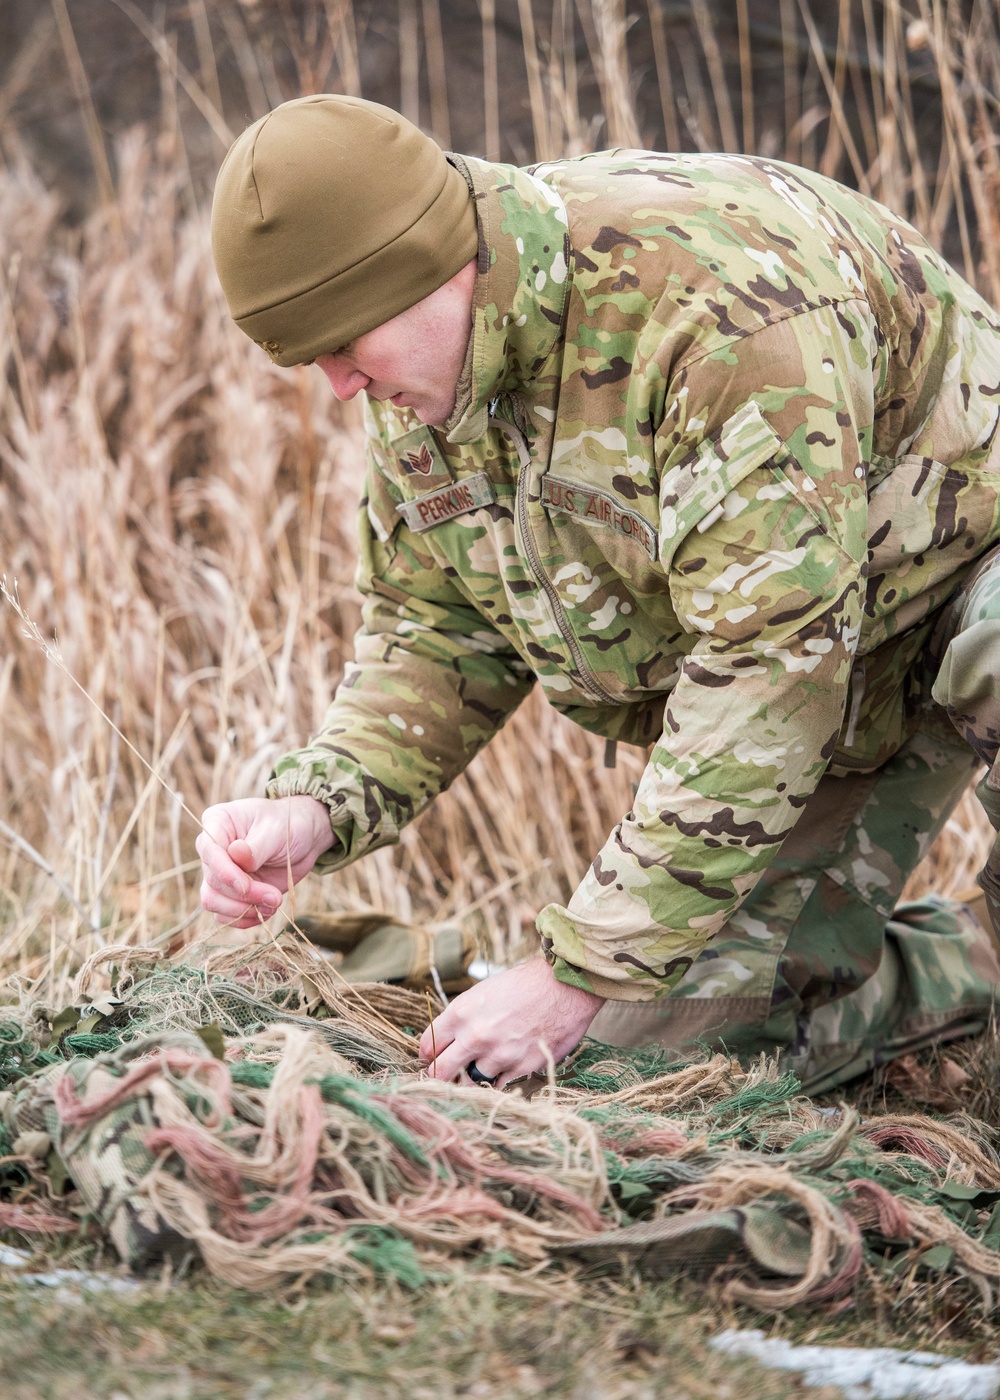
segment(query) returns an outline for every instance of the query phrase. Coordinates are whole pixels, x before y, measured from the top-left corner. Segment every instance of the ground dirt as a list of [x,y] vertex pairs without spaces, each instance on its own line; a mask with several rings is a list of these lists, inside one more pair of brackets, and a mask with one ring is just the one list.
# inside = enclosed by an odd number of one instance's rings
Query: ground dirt
[[[794,1376],[769,1373],[752,1362],[725,1360],[708,1350],[708,1339],[727,1325],[774,1325],[752,1313],[704,1303],[704,1296],[689,1284],[661,1284],[636,1290],[616,1284],[593,1289],[587,1304],[545,1299],[502,1296],[485,1283],[472,1280],[434,1288],[417,1297],[396,1289],[315,1291],[289,1304],[199,1282],[151,1283],[132,1295],[66,1295],[10,1283],[0,1285],[0,1388],[7,1400],[330,1400],[449,1399],[508,1400],[545,1395],[576,1400],[634,1400],[663,1395],[679,1400],[781,1400],[793,1396],[835,1397],[835,1390],[803,1387]],[[781,1323],[781,1331],[819,1341],[815,1318]]]

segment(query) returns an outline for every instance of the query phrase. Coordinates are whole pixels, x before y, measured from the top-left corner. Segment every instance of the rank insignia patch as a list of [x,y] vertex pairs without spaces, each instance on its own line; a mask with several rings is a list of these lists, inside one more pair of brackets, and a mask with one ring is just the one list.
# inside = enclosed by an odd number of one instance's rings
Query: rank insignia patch
[[[391,446],[405,475],[432,486],[437,484],[434,478],[444,481],[451,479],[451,473],[432,431],[424,425],[392,441]],[[426,489],[422,484],[418,489]]]
[[409,450],[403,459],[405,468],[412,472],[418,472],[423,475],[428,475],[434,468],[434,459],[426,444],[422,443],[417,450]]

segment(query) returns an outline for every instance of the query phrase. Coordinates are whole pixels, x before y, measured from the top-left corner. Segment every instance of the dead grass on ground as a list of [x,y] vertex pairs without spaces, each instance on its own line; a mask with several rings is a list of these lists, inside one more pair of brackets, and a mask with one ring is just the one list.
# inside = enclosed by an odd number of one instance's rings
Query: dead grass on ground
[[797,1378],[717,1356],[706,1344],[714,1332],[737,1321],[736,1314],[704,1312],[694,1324],[690,1313],[701,1303],[682,1288],[661,1284],[639,1292],[625,1284],[592,1291],[584,1301],[530,1290],[521,1298],[495,1293],[487,1278],[470,1277],[432,1289],[419,1300],[395,1288],[351,1289],[302,1299],[295,1307],[191,1281],[185,1288],[155,1284],[138,1295],[92,1295],[73,1307],[47,1293],[0,1283],[0,1385],[12,1400],[230,1400],[530,1400],[542,1396],[573,1400],[649,1400],[669,1394],[673,1400],[790,1400],[794,1397],[836,1400],[832,1393],[803,1387]]

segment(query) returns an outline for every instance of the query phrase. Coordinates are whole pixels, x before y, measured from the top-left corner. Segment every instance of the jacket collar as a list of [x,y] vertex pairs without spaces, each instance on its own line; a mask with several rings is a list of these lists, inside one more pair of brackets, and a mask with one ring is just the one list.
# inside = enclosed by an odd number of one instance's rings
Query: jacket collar
[[565,205],[556,191],[536,175],[512,166],[490,163],[470,157],[451,157],[473,189],[479,226],[479,269],[475,287],[470,355],[456,410],[446,427],[447,441],[457,444],[473,443],[486,435],[490,404],[499,394],[526,392],[530,387],[561,338],[569,285],[569,240]]

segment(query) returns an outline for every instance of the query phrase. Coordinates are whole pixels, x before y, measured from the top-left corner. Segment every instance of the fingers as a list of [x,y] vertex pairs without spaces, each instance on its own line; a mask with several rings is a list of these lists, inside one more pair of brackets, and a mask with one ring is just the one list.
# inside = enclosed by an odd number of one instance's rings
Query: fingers
[[243,906],[250,905],[262,908],[268,907],[272,914],[280,904],[282,895],[280,890],[265,881],[255,880],[232,859],[229,850],[217,843],[208,833],[203,831],[196,839],[195,846],[203,865],[203,885],[226,899],[239,901]]
[[424,1065],[429,1065],[434,1058],[454,1039],[441,1024],[442,1017],[438,1016],[430,1023],[421,1036],[418,1047],[419,1058]]
[[438,1056],[427,1065],[427,1073],[429,1077],[446,1081],[453,1081],[459,1078],[463,1073],[466,1065],[472,1057],[466,1053],[463,1047],[454,1042],[444,1050],[439,1047]]
[[544,1066],[544,1057],[540,1049],[538,1055],[538,1064],[523,1062],[503,1065],[502,1058],[485,1050],[479,1055],[472,1055],[467,1048],[455,1044],[441,1054],[426,1067],[426,1075],[439,1080],[486,1087],[469,1077],[468,1066],[473,1063],[482,1076],[493,1081],[493,1087],[501,1089],[511,1082],[525,1077]]
[[[203,830],[196,839],[195,846],[204,868],[200,894],[203,908],[214,915],[219,923],[238,928],[246,928],[272,916],[281,905],[282,892],[268,882],[252,879],[254,863],[250,848],[240,835],[234,813],[235,804],[224,804],[208,809],[203,818]],[[233,852],[244,859],[242,866],[233,859]]]
[[509,1080],[525,1072],[520,1067],[524,1047],[512,1042],[509,1036],[499,1041],[496,1027],[486,1018],[476,1014],[476,1007],[483,994],[477,989],[472,989],[454,1000],[424,1031],[419,1044],[420,1059],[427,1067],[428,1076],[439,1080],[472,1083],[467,1074],[467,1067],[473,1060],[482,1074],[489,1078],[500,1075]]
[[250,903],[244,899],[235,899],[212,887],[207,881],[203,881],[200,890],[200,898],[203,909],[215,916],[218,922],[242,928],[249,927],[273,916],[280,906],[280,896],[275,892],[266,903]]
[[440,1079],[467,1082],[467,1067],[473,1060],[483,1076],[494,1077],[499,1088],[514,1080],[544,1069],[549,1061],[558,1061],[578,1043],[603,1001],[595,994],[557,982],[544,959],[538,956],[475,985],[453,1000],[421,1038],[420,1053],[429,1073]]
[[240,869],[251,875],[261,863],[249,842],[243,838],[239,838],[228,843],[227,853],[231,861]]
[[212,805],[204,811],[201,818],[202,833],[224,849],[241,835],[241,831],[237,829],[237,818],[242,804],[234,802]]
[[449,1027],[453,1016],[449,1016],[449,1007],[427,1027],[420,1040],[419,1049],[420,1058],[426,1067],[429,1077],[444,1080],[455,1080],[461,1075],[472,1056],[467,1050],[467,1038],[458,1027],[458,1040]]
[[269,918],[275,914],[280,906],[280,897],[274,895],[264,902],[251,902],[245,899],[235,899],[211,887],[207,882],[203,881],[200,891],[201,902],[204,909],[221,919],[228,920],[250,915],[255,923],[260,918]]
[[239,799],[209,807],[202,816],[202,828],[194,844],[203,865],[201,895],[203,907],[221,922],[239,928],[248,928],[277,912],[290,879],[297,882],[335,841],[327,809],[319,800],[299,795],[279,804],[264,798]]
[[425,1065],[428,1077],[450,1082],[473,1083],[467,1072],[469,1064],[474,1062],[481,1075],[496,1081],[496,1087],[501,1088],[507,1083],[531,1073],[545,1064],[544,1052],[539,1045],[536,1057],[526,1056],[523,1050],[513,1055],[477,1036],[460,1030],[453,1039],[439,1024],[443,1017],[434,1022],[433,1044],[429,1027],[420,1041],[420,1057]]
[[251,884],[249,877],[231,861],[226,850],[204,831],[196,837],[195,848],[202,862],[204,882],[212,888],[216,888],[221,892],[230,894],[233,898],[244,898],[249,895]]

